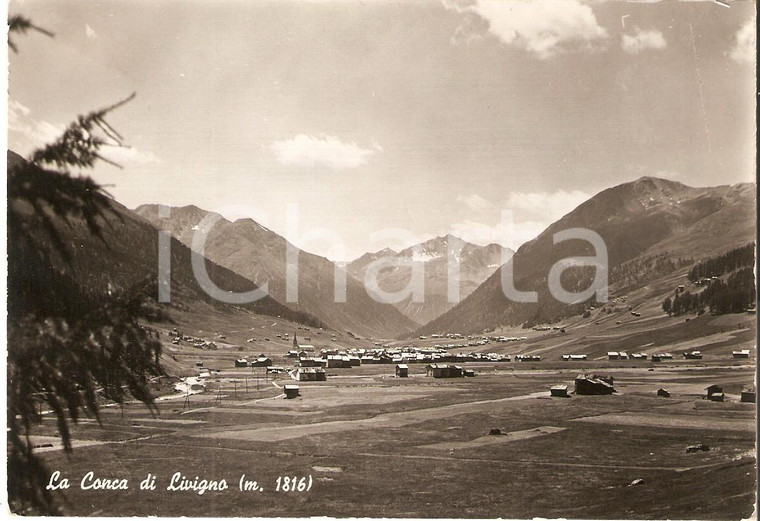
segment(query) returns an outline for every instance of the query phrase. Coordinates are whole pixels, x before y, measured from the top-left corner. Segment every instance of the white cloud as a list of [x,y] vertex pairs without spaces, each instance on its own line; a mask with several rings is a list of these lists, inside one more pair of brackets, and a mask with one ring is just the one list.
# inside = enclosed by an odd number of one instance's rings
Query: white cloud
[[487,30],[488,24],[478,16],[473,14],[469,14],[463,18],[460,24],[455,30],[454,34],[450,37],[450,42],[452,46],[465,45],[465,46],[482,40]]
[[754,64],[756,57],[756,32],[755,19],[749,21],[737,32],[735,41],[729,55],[735,62]]
[[451,225],[451,233],[467,241],[482,245],[494,242],[515,250],[524,243],[535,238],[550,225],[590,198],[587,193],[577,190],[571,191],[560,190],[553,192],[511,192],[501,205],[501,217],[499,223],[491,224],[467,220]]
[[[462,13],[474,13],[488,23],[488,31],[506,45],[520,48],[542,59],[546,59],[559,53],[574,49],[592,49],[607,38],[607,31],[599,25],[591,7],[578,0],[534,0],[529,2],[522,0],[477,0],[467,5],[444,1],[445,8]],[[456,36],[456,40],[462,40],[461,34]]]
[[527,213],[547,226],[565,215],[590,198],[590,194],[577,190],[569,191],[560,190],[553,192],[514,192],[510,193],[502,208],[510,210],[519,210]]
[[492,203],[486,199],[476,194],[463,195],[461,194],[456,197],[456,202],[465,205],[469,208],[475,210],[480,210],[487,209],[493,207]]
[[461,222],[451,225],[451,233],[456,236],[466,241],[482,245],[496,243],[516,251],[522,244],[531,240],[540,234],[548,226],[544,222],[534,221],[525,221],[511,224],[502,222],[492,225],[468,220]]
[[357,167],[367,163],[369,157],[382,149],[379,145],[374,145],[370,148],[362,148],[353,143],[344,143],[335,137],[323,134],[318,136],[300,134],[290,139],[275,142],[270,145],[270,149],[274,154],[278,162],[282,164],[303,167],[323,166],[331,168],[340,169]]
[[16,134],[13,141],[9,141],[11,146],[15,147],[15,151],[21,154],[26,154],[37,148],[55,140],[64,132],[65,128],[63,125],[55,125],[48,122],[34,119],[31,115],[31,110],[16,100],[10,99],[8,103],[8,131]]
[[[38,120],[33,117],[30,109],[16,100],[10,99],[8,105],[9,148],[22,155],[29,155],[35,150],[55,141],[63,134],[66,129],[65,125],[56,125],[43,120]],[[130,163],[137,164],[160,163],[159,158],[152,153],[129,147],[103,146],[100,151],[102,156],[119,164],[125,164]]]
[[97,38],[97,34],[94,29],[90,26],[86,24],[85,27],[85,32],[87,37],[91,39],[93,39]]
[[630,54],[637,54],[645,50],[651,49],[656,50],[663,49],[668,45],[663,35],[660,31],[655,29],[649,30],[643,30],[635,28],[635,35],[622,34],[621,46],[624,51]]

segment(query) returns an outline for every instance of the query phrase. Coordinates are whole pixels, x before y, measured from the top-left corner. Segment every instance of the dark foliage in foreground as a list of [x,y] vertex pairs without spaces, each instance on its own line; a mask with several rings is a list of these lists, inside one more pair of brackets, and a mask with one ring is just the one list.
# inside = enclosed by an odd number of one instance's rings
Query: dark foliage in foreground
[[[162,317],[160,310],[146,304],[147,286],[116,290],[110,285],[85,288],[75,282],[69,271],[73,244],[65,243],[61,230],[65,227],[82,226],[102,240],[103,213],[110,205],[100,186],[88,177],[72,177],[68,168],[91,168],[101,156],[99,151],[102,146],[121,146],[121,138],[104,120],[109,112],[129,100],[78,118],[57,141],[33,153],[29,162],[9,156],[7,181],[8,283],[8,351],[7,377],[8,491],[11,510],[19,514],[59,514],[56,498],[45,488],[50,472],[35,454],[29,435],[34,425],[48,414],[55,419],[65,452],[72,450],[69,422],[75,422],[83,415],[98,418],[99,402],[110,401],[121,403],[132,397],[155,409],[148,385],[150,376],[159,373],[160,344],[138,323],[139,319],[154,320]],[[23,32],[30,28],[39,29],[23,18],[15,17],[10,24],[12,32]],[[56,170],[42,169],[45,164],[55,166]]]
[[14,52],[18,52],[18,48],[12,38],[14,34],[25,34],[27,31],[32,30],[39,32],[47,36],[51,37],[55,36],[51,32],[32,23],[31,20],[20,15],[12,16],[8,23],[8,45]]

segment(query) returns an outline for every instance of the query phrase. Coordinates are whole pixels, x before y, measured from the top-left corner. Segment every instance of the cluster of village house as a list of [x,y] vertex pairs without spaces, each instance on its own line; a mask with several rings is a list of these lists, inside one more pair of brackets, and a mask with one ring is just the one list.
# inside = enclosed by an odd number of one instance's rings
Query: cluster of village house
[[218,349],[217,345],[211,341],[207,341],[203,339],[189,336],[185,336],[175,327],[173,330],[168,332],[169,337],[172,338],[172,344],[179,345],[181,339],[188,343],[194,348],[214,350]]
[[[610,395],[616,392],[612,376],[589,374],[580,374],[575,378],[574,387],[574,395]],[[475,376],[474,371],[451,364],[431,364],[426,367],[426,375],[435,378],[451,378]],[[298,381],[326,381],[326,374],[323,368],[296,368],[290,375]],[[703,398],[712,401],[724,402],[725,397],[722,386],[712,385],[706,389],[706,393]],[[751,403],[756,403],[756,392],[753,386],[743,388],[739,401]],[[563,383],[550,387],[550,396],[555,397],[569,397],[568,386]],[[298,385],[289,384],[284,386],[285,398],[294,398],[301,395]],[[395,368],[395,376],[401,378],[408,377],[408,364],[397,364]],[[667,398],[671,396],[670,392],[663,388],[659,388],[656,392],[656,396]]]
[[[397,376],[407,376],[409,363],[427,363],[427,374],[434,377],[445,377],[468,376],[472,372],[453,364],[469,362],[512,362],[512,357],[506,354],[490,353],[452,353],[439,346],[428,347],[404,346],[392,348],[386,346],[369,349],[323,349],[317,354],[314,345],[298,343],[297,335],[293,334],[293,348],[286,357],[295,359],[293,377],[302,381],[319,381],[325,379],[324,368],[334,369],[355,367],[365,364],[395,364],[397,368]],[[273,360],[262,355],[251,362],[242,358],[235,361],[235,367],[266,367],[273,371]],[[611,351],[607,353],[608,360],[648,360],[648,354]],[[537,362],[542,360],[541,355],[514,355],[514,361]],[[563,361],[587,361],[587,354],[565,354],[561,357]],[[651,356],[652,361],[672,360],[674,356],[669,353],[656,353]],[[700,351],[693,350],[682,353],[684,358],[696,360],[703,358]],[[749,350],[742,350],[731,353],[734,358],[749,358]],[[462,335],[449,334],[449,338],[456,338]],[[498,341],[506,341],[501,337],[494,337]],[[491,338],[483,337],[484,342],[488,342]]]
[[[474,370],[465,368],[454,364],[430,364],[426,366],[426,375],[435,378],[446,378],[469,377],[475,376]],[[297,367],[290,373],[292,378],[298,381],[326,381],[326,376],[325,369],[320,367]],[[405,378],[409,376],[409,366],[406,364],[395,364],[395,376],[401,378]]]
[[[423,348],[414,346],[390,347],[386,345],[371,349],[321,349],[318,354],[313,345],[299,344],[295,333],[292,341],[294,349],[288,352],[288,358],[296,359],[290,376],[297,381],[326,381],[325,368],[335,369],[355,367],[364,364],[395,364],[395,377],[408,377],[410,364],[427,363],[425,375],[436,378],[450,378],[475,376],[474,371],[455,364],[469,362],[509,362],[513,361],[538,362],[542,360],[540,355],[511,355],[494,353],[453,353],[446,351],[455,345],[439,345]],[[575,394],[613,394],[612,378],[594,375],[579,375],[575,382]],[[266,368],[268,372],[279,372],[285,369],[274,367],[272,359],[262,354],[250,362],[243,358],[235,360],[235,367]],[[455,344],[461,347],[468,345],[484,345],[490,342],[512,342],[526,340],[526,337],[484,336],[480,338],[469,336],[468,340],[477,340],[466,344]],[[645,353],[632,353],[612,351],[607,353],[607,360],[646,360],[650,357]],[[215,343],[182,336],[176,329],[170,333],[175,343],[181,338],[194,343],[197,348],[216,349]],[[723,401],[723,393],[719,386],[711,386],[704,398],[714,401]],[[560,358],[564,361],[584,361],[588,359],[586,354],[563,354]],[[567,385],[556,385],[551,388],[551,396],[568,396]],[[655,353],[650,356],[653,362],[675,359],[672,353]],[[700,351],[683,351],[682,356],[689,361],[703,359]],[[750,349],[731,352],[734,359],[746,359],[750,357]],[[754,389],[744,389],[740,401],[754,401]],[[432,334],[431,338],[463,339],[463,334]],[[286,394],[292,397],[298,395],[298,386],[287,384]],[[659,388],[657,396],[670,396],[669,391]],[[536,325],[535,330],[542,331],[550,328]],[[289,335],[285,334],[279,338],[288,339]]]
[[[468,342],[441,344],[434,345],[435,348],[446,349],[466,347],[476,347],[480,345],[485,345],[492,341],[495,342],[514,342],[527,340],[527,337],[483,336],[479,337],[476,335],[468,335],[466,338]],[[456,333],[451,333],[445,334],[435,333],[429,336],[432,339],[442,339],[444,338],[458,340],[464,340],[466,336]],[[424,335],[420,335],[418,339],[425,340],[429,338]]]
[[[312,346],[301,346],[299,350],[290,351],[287,357],[297,359],[293,365],[303,374],[312,374],[311,369],[319,369],[328,368],[332,369],[357,367],[363,364],[396,364],[427,363],[433,366],[441,366],[448,363],[483,362],[509,362],[513,360],[525,362],[540,362],[543,358],[539,355],[513,355],[490,353],[449,353],[435,348],[423,349],[411,347],[395,349],[350,349],[345,351],[334,349],[322,349],[317,357]],[[273,367],[272,359],[262,355],[250,362],[243,358],[235,360],[235,367]],[[650,356],[644,353],[607,352],[607,360],[647,360]],[[586,354],[563,354],[560,358],[564,361],[585,361],[589,359]],[[674,355],[667,353],[656,353],[651,356],[651,360],[655,362],[674,359]],[[681,354],[686,360],[702,360],[701,351],[688,351]],[[749,358],[750,350],[732,351],[732,357],[738,359]]]
[[[294,349],[288,352],[288,357],[295,359],[294,369],[288,373],[296,381],[326,381],[325,368],[348,368],[368,364],[395,364],[395,377],[409,377],[409,363],[427,363],[425,375],[435,378],[451,378],[475,376],[474,371],[455,364],[467,362],[508,362],[513,359],[508,355],[493,353],[451,353],[439,347],[420,348],[415,346],[387,347],[368,349],[321,349],[318,355],[313,345],[299,344],[294,334],[293,343]],[[588,394],[604,395],[614,393],[613,378],[609,376],[581,374],[575,380],[574,393],[579,395]],[[235,361],[235,367],[266,368],[268,372],[285,371],[274,367],[272,359],[262,354],[251,362],[242,358]],[[648,360],[648,354],[611,351],[607,353],[608,360]],[[707,388],[707,393],[704,398],[713,401],[724,401],[724,395],[721,386],[714,385]],[[550,387],[551,396],[568,397],[568,386],[561,384]],[[745,388],[741,394],[741,402],[755,402],[755,388]],[[300,395],[298,386],[293,384],[284,385],[285,397],[292,398]],[[586,354],[566,354],[561,356],[563,361],[582,361],[588,359]],[[540,355],[514,355],[514,361],[541,361]],[[675,357],[669,353],[656,353],[651,356],[652,361],[670,360]],[[694,350],[681,353],[685,359],[702,359],[701,352]],[[733,358],[749,358],[750,350],[732,351]],[[670,392],[660,387],[656,396],[669,397]],[[202,362],[197,363],[202,368]]]
[[[453,364],[478,361],[494,362],[511,361],[511,356],[492,353],[453,354],[436,348],[419,349],[415,348],[382,349],[350,349],[345,351],[334,349],[322,349],[318,355],[312,345],[297,345],[298,349],[289,352],[287,357],[296,359],[291,374],[294,379],[301,381],[322,381],[326,379],[325,368],[334,369],[357,367],[363,364],[395,364],[395,373],[399,378],[408,376],[408,364],[417,363],[428,363],[426,370],[428,375],[436,378],[474,376],[474,371]],[[273,368],[273,362],[269,357],[261,356],[250,362],[246,359],[235,360],[235,367],[264,367]]]

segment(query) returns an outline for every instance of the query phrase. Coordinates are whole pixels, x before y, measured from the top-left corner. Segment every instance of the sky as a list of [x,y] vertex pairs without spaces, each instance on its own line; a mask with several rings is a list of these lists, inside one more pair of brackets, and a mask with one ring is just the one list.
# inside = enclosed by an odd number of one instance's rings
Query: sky
[[647,175],[668,178],[694,187],[755,181],[755,2],[618,2],[598,0],[334,1],[156,0],[46,1],[12,0],[9,15],[22,14],[56,35],[52,39],[34,31],[17,37],[18,52],[9,55],[8,147],[24,155],[55,138],[76,115],[109,105],[136,92],[136,98],[108,117],[130,148],[110,148],[103,154],[124,166],[122,170],[102,162],[90,175],[130,209],[145,203],[198,206],[233,219],[251,217],[306,250],[341,262],[389,246],[398,248],[449,232],[481,245],[496,241],[514,249],[586,199],[609,187]]

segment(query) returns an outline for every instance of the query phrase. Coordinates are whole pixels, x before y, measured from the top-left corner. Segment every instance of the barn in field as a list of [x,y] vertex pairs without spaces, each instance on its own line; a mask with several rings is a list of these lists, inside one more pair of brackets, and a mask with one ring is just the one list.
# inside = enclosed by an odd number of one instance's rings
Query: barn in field
[[308,367],[306,368],[298,368],[296,375],[296,380],[301,381],[326,381],[326,373],[324,369],[317,367]]
[[395,370],[396,377],[408,377],[408,374],[409,370],[408,365],[404,364],[397,364]]
[[300,391],[298,385],[290,384],[286,384],[284,387],[285,399],[291,399],[300,396]]
[[724,397],[723,388],[720,386],[715,384],[706,388],[706,394],[705,399],[712,401],[724,402]]
[[580,395],[607,395],[615,393],[616,391],[613,386],[613,378],[609,376],[593,375],[578,375],[575,380],[575,394]]
[[248,367],[249,364],[248,363],[247,359],[238,359],[236,360],[235,361],[235,367]]
[[259,357],[254,361],[250,363],[251,367],[268,367],[273,365],[273,363],[271,359],[267,357]]
[[750,355],[750,353],[749,349],[745,349],[745,350],[736,351],[732,351],[732,357],[735,359],[748,359]]
[[463,373],[462,368],[458,366],[449,364],[431,364],[426,367],[426,375],[435,378],[449,378],[462,377]]
[[747,403],[756,403],[756,391],[754,387],[749,387],[744,389],[743,389],[741,393],[741,397],[740,401]]
[[550,395],[554,397],[568,397],[568,385],[555,385],[550,388]]
[[541,356],[539,355],[515,355],[514,359],[515,361],[526,362],[540,362],[541,360]]
[[566,355],[562,355],[562,360],[565,361],[583,361],[587,360],[587,355],[583,354],[564,354]]

